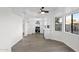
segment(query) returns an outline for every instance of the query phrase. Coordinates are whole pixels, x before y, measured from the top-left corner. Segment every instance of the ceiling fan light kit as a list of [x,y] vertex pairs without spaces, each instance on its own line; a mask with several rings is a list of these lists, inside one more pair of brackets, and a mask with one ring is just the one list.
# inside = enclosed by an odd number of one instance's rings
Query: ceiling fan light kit
[[40,8],[41,14],[45,14],[50,12],[48,11],[43,9],[46,7],[42,7]]
[[45,14],[45,12],[41,12],[41,14]]

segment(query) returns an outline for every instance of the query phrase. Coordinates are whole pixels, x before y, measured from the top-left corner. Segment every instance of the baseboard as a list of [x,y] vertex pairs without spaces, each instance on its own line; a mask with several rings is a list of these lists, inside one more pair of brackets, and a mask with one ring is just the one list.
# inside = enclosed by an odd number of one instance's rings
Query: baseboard
[[21,40],[22,40],[23,37],[22,36],[16,40],[10,45],[8,50],[11,51],[11,49],[15,44]]
[[0,49],[0,52],[11,52],[11,48],[9,49]]
[[24,37],[21,36],[20,37],[16,39],[12,42],[11,43],[7,48],[0,48],[0,52],[11,52],[11,48]]
[[60,42],[64,44],[68,47],[74,51],[72,52],[79,52],[75,50],[71,47],[66,44],[66,43],[59,40],[59,41],[55,39],[51,39],[49,40],[54,40]]

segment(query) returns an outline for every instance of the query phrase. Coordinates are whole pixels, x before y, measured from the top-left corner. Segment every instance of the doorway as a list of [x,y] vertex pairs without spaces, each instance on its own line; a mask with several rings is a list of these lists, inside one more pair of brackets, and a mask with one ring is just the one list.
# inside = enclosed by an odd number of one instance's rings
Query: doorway
[[35,33],[40,33],[40,27],[36,26],[35,29]]

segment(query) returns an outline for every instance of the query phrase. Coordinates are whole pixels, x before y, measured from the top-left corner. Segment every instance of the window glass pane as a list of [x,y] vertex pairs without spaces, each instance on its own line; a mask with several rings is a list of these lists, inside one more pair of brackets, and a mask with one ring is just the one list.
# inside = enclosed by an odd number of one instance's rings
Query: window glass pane
[[79,34],[79,13],[75,13],[77,14],[73,14],[73,33],[78,34]]
[[67,32],[71,32],[71,15],[67,15],[69,16],[66,16],[65,25],[65,31]]
[[62,31],[62,18],[55,18],[55,30],[58,31]]

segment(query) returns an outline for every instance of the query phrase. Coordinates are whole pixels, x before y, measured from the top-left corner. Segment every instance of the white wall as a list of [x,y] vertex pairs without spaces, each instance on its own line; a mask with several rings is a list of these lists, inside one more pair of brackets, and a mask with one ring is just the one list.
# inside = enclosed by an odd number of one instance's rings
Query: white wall
[[[57,10],[55,14],[54,13],[53,20],[51,20],[52,22],[51,21],[52,25],[50,26],[53,26],[51,30],[45,30],[45,34],[44,35],[46,39],[50,39],[59,41],[63,42],[70,47],[76,51],[78,51],[79,53],[79,35],[74,34],[66,32],[65,31],[65,20],[64,16],[65,16],[72,13],[79,12],[79,9],[77,8],[73,8],[69,9],[66,10],[66,9],[63,10],[62,8],[59,12],[59,9],[57,13]],[[54,17],[56,16],[57,17],[61,17],[62,16],[63,17],[63,21],[62,32],[60,31],[54,31],[55,25],[54,27],[55,21],[54,22],[55,18]],[[68,12],[67,13],[67,11],[68,11]]]
[[11,9],[9,8],[0,8],[0,51],[10,51],[11,47],[18,41],[21,39],[22,39],[22,18],[21,18],[13,13]]

